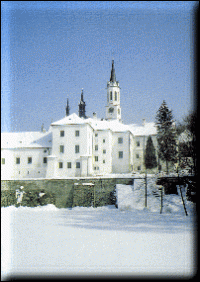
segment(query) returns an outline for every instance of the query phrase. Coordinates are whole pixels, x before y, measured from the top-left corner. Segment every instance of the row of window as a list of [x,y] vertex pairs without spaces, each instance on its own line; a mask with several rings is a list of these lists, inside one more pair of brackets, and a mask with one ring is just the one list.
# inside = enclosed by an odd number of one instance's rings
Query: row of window
[[[28,157],[27,160],[27,164],[32,164],[32,157]],[[20,157],[16,157],[16,162],[15,160],[16,164],[20,164]],[[5,158],[1,158],[1,164],[4,165],[5,163]],[[44,157],[43,159],[43,163],[46,164],[47,162],[47,157]]]
[[[118,154],[118,158],[123,158],[123,151],[119,151]],[[32,164],[32,157],[28,157],[27,162],[28,164]],[[16,164],[20,164],[20,159],[18,156],[16,159]],[[47,162],[47,157],[44,157],[43,159],[43,163],[46,164]],[[5,158],[2,158],[1,160],[1,164],[4,165],[5,163]],[[99,161],[98,160],[98,156],[95,156],[95,162]],[[140,158],[139,154],[136,154],[136,158]],[[104,154],[106,154],[106,150],[104,148],[103,153]],[[76,153],[79,152],[79,147],[76,152]],[[64,153],[64,149],[63,151],[59,151],[62,152]],[[95,149],[96,151],[96,147],[95,145]],[[70,168],[69,166],[68,168]],[[69,164],[70,166],[70,163]]]
[[[60,132],[60,137],[64,137],[65,136],[65,132],[66,131],[62,130]],[[80,131],[78,130],[75,131],[75,136],[78,137],[80,136]]]
[[[66,131],[62,130],[60,132],[60,137],[64,137],[65,136],[65,132]],[[118,139],[118,144],[122,144],[123,143],[123,139],[124,138],[120,137]],[[80,136],[80,131],[78,130],[75,131],[75,136],[78,137]],[[140,145],[140,141],[137,141],[136,144],[138,148]],[[95,137],[98,137],[98,133],[95,133]],[[103,139],[103,143],[105,143],[105,139]]]
[[[58,166],[61,170],[63,168],[63,164],[65,163],[62,162],[58,162]],[[67,162],[67,168],[70,169],[72,168],[72,163],[71,162]],[[76,168],[80,168],[80,162],[76,162]]]
[[[123,158],[123,151],[120,151],[118,152],[118,158],[120,158],[120,159]],[[95,162],[98,162],[99,159],[98,159],[98,156],[94,156],[94,160],[95,160]],[[105,163],[104,161],[103,163]],[[106,153],[106,152],[105,152]],[[105,161],[105,160],[104,160]]]
[[[95,145],[95,151],[98,151],[98,145]],[[106,149],[103,149],[103,154],[106,154]]]
[[[114,100],[112,99],[114,98],[115,101],[117,101],[117,92],[116,91],[113,93],[112,91],[110,91],[110,101]],[[108,96],[108,100],[109,102],[109,98]],[[113,94],[114,94],[114,97],[113,96]]]
[[[98,167],[94,166],[94,170],[99,170],[99,167],[97,166]],[[138,166],[137,169],[139,172],[141,170],[141,166]]]
[[[79,153],[80,151],[80,146],[79,145],[75,145],[75,153]],[[60,153],[64,153],[64,145],[60,145]]]

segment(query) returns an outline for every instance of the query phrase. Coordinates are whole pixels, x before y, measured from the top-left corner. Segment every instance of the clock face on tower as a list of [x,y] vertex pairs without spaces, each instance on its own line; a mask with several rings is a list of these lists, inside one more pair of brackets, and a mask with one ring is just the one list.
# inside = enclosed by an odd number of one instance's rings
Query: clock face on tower
[[110,107],[112,108],[109,108],[108,112],[109,110],[109,113],[113,113],[114,109],[115,108]]

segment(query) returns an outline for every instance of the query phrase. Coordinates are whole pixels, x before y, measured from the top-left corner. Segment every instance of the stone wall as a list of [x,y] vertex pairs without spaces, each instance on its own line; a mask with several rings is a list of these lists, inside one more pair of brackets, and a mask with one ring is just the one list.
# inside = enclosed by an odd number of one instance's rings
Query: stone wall
[[8,195],[10,195],[10,192],[14,192],[22,186],[24,187],[23,191],[30,190],[38,190],[55,195],[55,203],[56,207],[61,208],[69,208],[77,206],[93,206],[95,207],[108,205],[115,204],[115,200],[114,193],[116,184],[132,184],[134,179],[130,178],[85,178],[76,179],[43,179],[21,180],[1,180],[1,191],[8,191]]

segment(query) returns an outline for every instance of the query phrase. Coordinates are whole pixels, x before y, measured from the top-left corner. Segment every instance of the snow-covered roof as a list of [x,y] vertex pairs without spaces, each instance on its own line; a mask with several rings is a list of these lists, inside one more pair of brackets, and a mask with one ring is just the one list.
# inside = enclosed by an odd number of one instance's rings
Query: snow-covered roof
[[69,115],[58,121],[51,124],[52,126],[59,125],[81,124],[88,124],[95,130],[110,130],[114,132],[123,132],[130,131],[133,135],[138,136],[149,135],[153,135],[157,133],[156,130],[155,123],[151,122],[152,123],[146,123],[142,126],[139,126],[135,124],[126,125],[122,123],[117,120],[107,121],[109,120],[102,120],[95,118],[88,118],[86,119],[78,117],[74,112],[73,114]]
[[144,125],[140,126],[139,126],[135,124],[130,124],[129,126],[130,130],[134,136],[141,136],[156,135],[157,133],[156,127],[154,122],[149,122],[151,123],[145,123]]
[[104,120],[95,119],[89,118],[86,119],[78,117],[74,112],[73,114],[69,115],[58,121],[54,122],[51,124],[52,126],[61,125],[83,124],[89,124],[95,130],[109,130],[109,129],[115,132],[130,131],[129,126],[123,124],[117,120],[110,121]]
[[110,121],[104,120],[99,120],[90,118],[90,119],[87,120],[88,123],[90,123],[94,130],[109,130],[109,129],[114,132],[121,132],[130,131],[129,126],[123,124],[117,120]]
[[62,119],[52,123],[51,125],[53,126],[56,125],[60,125],[75,124],[83,124],[85,123],[85,119],[83,119],[79,117],[74,113],[68,116],[66,116]]
[[32,147],[36,148],[41,147],[41,148],[46,147],[51,147],[52,145],[52,133],[50,132],[13,132],[11,133],[1,133],[1,148],[32,148]]

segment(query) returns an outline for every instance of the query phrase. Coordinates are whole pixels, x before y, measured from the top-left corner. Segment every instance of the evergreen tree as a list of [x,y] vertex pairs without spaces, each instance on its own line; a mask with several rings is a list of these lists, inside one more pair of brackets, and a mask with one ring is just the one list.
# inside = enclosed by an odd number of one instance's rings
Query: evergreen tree
[[158,152],[159,156],[162,160],[166,162],[167,173],[168,175],[168,163],[170,162],[174,163],[177,159],[177,148],[176,137],[176,133],[175,129],[173,125],[173,118],[172,111],[169,110],[167,106],[165,101],[164,100],[157,112],[156,119],[157,132]]
[[153,142],[151,136],[148,136],[146,147],[145,153],[145,157],[144,162],[145,160],[145,165],[146,169],[151,169],[157,167],[157,163],[155,151],[155,146],[154,148]]
[[180,167],[187,168],[188,168],[190,172],[197,174],[197,136],[196,132],[197,126],[197,119],[196,112],[191,112],[184,118],[182,123],[180,123],[177,129],[177,133],[179,136],[179,148],[178,152],[179,156],[179,163]]

